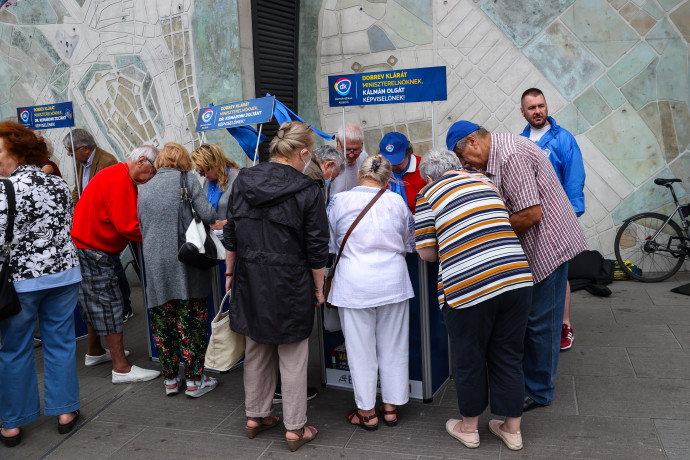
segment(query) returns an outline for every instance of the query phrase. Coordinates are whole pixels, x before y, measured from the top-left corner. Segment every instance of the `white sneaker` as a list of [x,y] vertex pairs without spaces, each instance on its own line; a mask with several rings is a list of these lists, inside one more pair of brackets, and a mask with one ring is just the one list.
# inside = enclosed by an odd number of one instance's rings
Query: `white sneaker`
[[[213,390],[218,384],[218,380],[212,377],[207,376],[202,374],[200,381],[193,381],[187,380],[186,383],[188,389],[185,392],[186,395],[190,397],[197,398]],[[189,387],[196,387],[196,390],[189,390]]]
[[[112,360],[111,355],[109,349],[105,349],[105,353],[103,355],[95,356],[90,355],[86,354],[85,357],[85,366],[95,366],[102,363],[108,362]],[[125,358],[131,354],[128,350],[124,350]]]
[[130,383],[143,382],[155,379],[160,375],[160,371],[141,368],[132,364],[131,369],[128,373],[119,373],[112,370],[112,383],[116,384],[123,383]]

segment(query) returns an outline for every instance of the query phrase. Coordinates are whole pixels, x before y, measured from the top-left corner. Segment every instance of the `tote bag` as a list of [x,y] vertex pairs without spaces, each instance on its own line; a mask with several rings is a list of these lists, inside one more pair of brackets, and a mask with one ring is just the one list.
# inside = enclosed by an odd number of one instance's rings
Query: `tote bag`
[[238,364],[244,355],[245,349],[245,336],[231,330],[229,316],[229,311],[223,311],[223,307],[231,292],[232,291],[228,291],[221,302],[218,312],[212,321],[211,326],[212,332],[209,341],[206,353],[204,367],[210,371],[223,372],[228,371]]
[[16,204],[14,188],[10,180],[6,179],[1,179],[7,195],[8,209],[7,227],[5,236],[4,259],[0,273],[0,320],[8,318],[20,312],[21,308],[18,297],[15,290],[10,277],[10,267],[11,245],[13,238],[14,222],[16,214]]

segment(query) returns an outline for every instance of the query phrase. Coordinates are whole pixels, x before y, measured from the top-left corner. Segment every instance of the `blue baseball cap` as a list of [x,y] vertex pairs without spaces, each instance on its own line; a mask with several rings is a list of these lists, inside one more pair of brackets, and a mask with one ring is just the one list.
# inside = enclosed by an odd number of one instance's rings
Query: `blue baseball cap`
[[462,120],[454,123],[448,131],[446,139],[447,149],[453,151],[454,148],[458,141],[462,139],[468,135],[480,129],[480,126],[474,123],[468,121]]
[[409,145],[408,139],[402,134],[398,132],[390,132],[383,137],[379,145],[380,152],[393,166],[401,163],[404,161],[406,152]]

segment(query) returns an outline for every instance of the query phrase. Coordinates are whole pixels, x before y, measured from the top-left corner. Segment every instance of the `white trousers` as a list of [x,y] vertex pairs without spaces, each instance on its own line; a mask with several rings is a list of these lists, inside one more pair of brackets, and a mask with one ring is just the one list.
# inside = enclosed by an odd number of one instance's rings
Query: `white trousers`
[[345,339],[347,358],[352,379],[356,404],[360,410],[369,410],[374,408],[376,401],[377,381],[380,376],[382,399],[384,403],[399,405],[405,404],[409,398],[409,300],[371,308],[338,308],[342,329]]

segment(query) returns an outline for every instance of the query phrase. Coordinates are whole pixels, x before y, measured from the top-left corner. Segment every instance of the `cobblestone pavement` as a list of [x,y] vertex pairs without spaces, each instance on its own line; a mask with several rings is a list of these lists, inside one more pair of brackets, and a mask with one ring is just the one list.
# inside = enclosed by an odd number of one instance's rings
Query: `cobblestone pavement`
[[[526,413],[522,427],[525,448],[518,452],[508,451],[488,430],[488,410],[480,419],[481,447],[469,450],[444,433],[445,420],[459,415],[452,381],[432,403],[411,402],[402,408],[400,424],[392,429],[382,424],[377,432],[366,432],[347,423],[345,413],[354,406],[351,392],[322,388],[318,397],[309,403],[309,422],[320,428],[318,439],[293,454],[288,450],[282,429],[264,432],[251,441],[244,435],[242,369],[219,376],[220,387],[197,400],[183,396],[165,397],[161,379],[134,385],[112,385],[109,365],[85,368],[81,359],[78,368],[80,378],[83,422],[67,437],[57,434],[55,417],[42,417],[23,428],[23,444],[10,450],[0,445],[0,456],[3,460],[43,458],[58,459],[143,459],[210,458],[255,459],[303,458],[324,459],[369,458],[373,459],[484,458],[683,459],[690,458],[690,338],[690,297],[669,292],[673,287],[690,282],[690,273],[682,273],[663,283],[613,282],[611,298],[599,298],[582,291],[573,294],[572,316],[575,339],[573,348],[561,354],[554,405]],[[135,364],[145,367],[158,367],[148,359],[144,314],[141,300],[135,304],[135,316],[125,325],[125,343]],[[309,383],[318,385],[320,374],[316,340],[310,346]],[[141,299],[141,286],[132,279],[133,300]],[[77,347],[78,356],[85,354],[85,341],[80,340]],[[41,374],[42,350],[37,348],[39,370]]]

